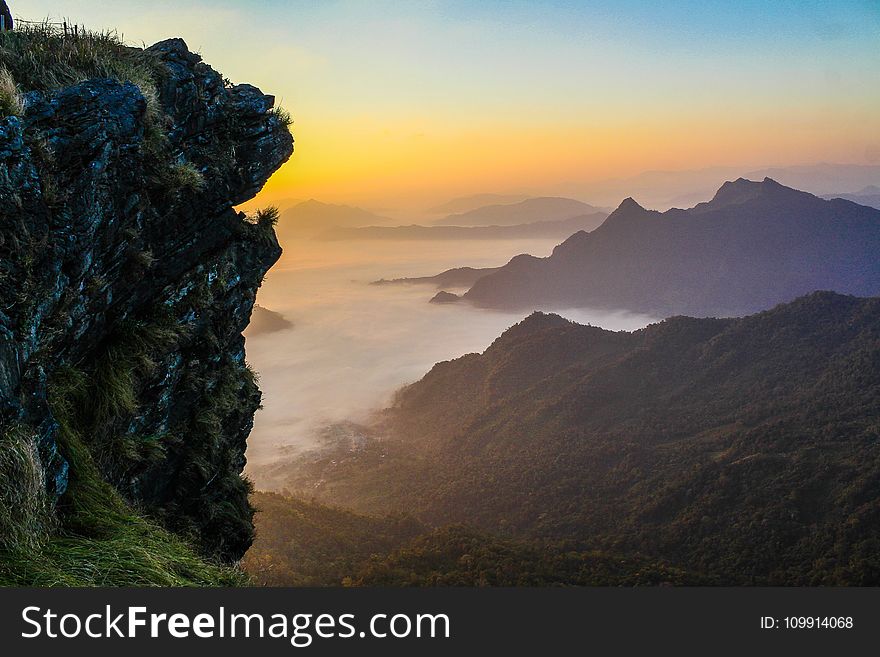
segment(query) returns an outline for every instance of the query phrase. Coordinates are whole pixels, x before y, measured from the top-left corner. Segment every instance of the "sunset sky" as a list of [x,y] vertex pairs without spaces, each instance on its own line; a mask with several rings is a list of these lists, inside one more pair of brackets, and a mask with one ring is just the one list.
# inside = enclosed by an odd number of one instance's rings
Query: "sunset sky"
[[650,169],[688,169],[720,165],[755,166],[820,162],[880,163],[880,1],[692,2],[602,2],[438,1],[434,2],[231,0],[112,0],[9,0],[14,14],[30,19],[65,17],[94,29],[116,28],[129,43],[142,44],[178,35],[233,81],[250,82],[275,95],[295,118],[296,155],[268,184],[260,201],[308,198],[373,205],[419,205],[466,193],[546,190],[563,181],[587,181],[631,175]]

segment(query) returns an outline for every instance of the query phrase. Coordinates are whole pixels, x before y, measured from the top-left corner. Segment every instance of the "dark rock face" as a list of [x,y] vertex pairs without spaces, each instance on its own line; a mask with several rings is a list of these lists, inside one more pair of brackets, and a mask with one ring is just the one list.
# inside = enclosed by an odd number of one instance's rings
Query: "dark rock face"
[[[109,396],[106,370],[114,368],[133,397],[102,416],[93,436],[84,436],[105,478],[137,506],[198,541],[206,553],[228,561],[240,558],[252,540],[251,510],[247,502],[247,484],[241,479],[246,441],[261,396],[245,363],[243,329],[247,326],[258,286],[282,252],[270,228],[251,224],[231,207],[253,197],[273,172],[292,154],[293,140],[285,125],[270,111],[275,100],[249,85],[231,86],[178,39],[151,46],[144,56],[156,58],[158,99],[149,101],[137,86],[108,79],[91,80],[55,92],[26,94],[24,116],[0,118],[0,426],[25,425],[37,438],[50,493],[63,501],[69,468],[58,441],[59,425],[48,404],[53,379],[65,368],[81,371],[93,397]],[[110,443],[136,446],[128,458],[103,447]],[[136,456],[147,443],[159,447],[149,459]]]

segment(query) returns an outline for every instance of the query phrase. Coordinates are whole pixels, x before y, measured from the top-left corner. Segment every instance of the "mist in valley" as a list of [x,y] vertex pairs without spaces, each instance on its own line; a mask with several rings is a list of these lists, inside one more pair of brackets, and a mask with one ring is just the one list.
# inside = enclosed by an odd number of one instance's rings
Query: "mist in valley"
[[[465,241],[371,241],[323,242],[305,239],[284,241],[284,255],[269,274],[260,291],[257,303],[282,315],[294,325],[284,330],[247,336],[248,360],[259,374],[264,408],[257,414],[248,449],[249,473],[260,488],[272,485],[261,477],[259,468],[317,445],[323,428],[342,421],[364,422],[374,410],[387,406],[397,388],[420,379],[435,363],[486,349],[504,330],[523,319],[527,313],[486,311],[463,304],[440,305],[427,303],[437,290],[429,285],[368,285],[373,280],[432,275],[457,266],[488,267],[500,266],[519,253],[548,256],[557,240]],[[631,313],[571,309],[557,312],[572,320],[615,330],[633,330],[649,324],[655,318]]]

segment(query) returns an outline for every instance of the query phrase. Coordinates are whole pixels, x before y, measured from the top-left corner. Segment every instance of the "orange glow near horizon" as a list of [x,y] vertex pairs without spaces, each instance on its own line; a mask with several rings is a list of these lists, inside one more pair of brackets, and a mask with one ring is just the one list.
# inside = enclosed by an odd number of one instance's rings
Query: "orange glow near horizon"
[[391,196],[406,205],[485,191],[522,191],[534,193],[564,181],[593,181],[634,175],[646,170],[682,170],[721,166],[759,167],[763,165],[850,161],[864,146],[864,135],[860,127],[873,119],[868,116],[828,123],[827,117],[800,117],[801,124],[782,129],[771,119],[693,117],[664,120],[648,118],[638,122],[597,122],[591,126],[586,122],[543,126],[502,125],[498,124],[418,132],[418,124],[386,130],[378,123],[294,125],[297,155],[269,182],[255,204],[284,200],[316,198],[333,203],[380,203]]

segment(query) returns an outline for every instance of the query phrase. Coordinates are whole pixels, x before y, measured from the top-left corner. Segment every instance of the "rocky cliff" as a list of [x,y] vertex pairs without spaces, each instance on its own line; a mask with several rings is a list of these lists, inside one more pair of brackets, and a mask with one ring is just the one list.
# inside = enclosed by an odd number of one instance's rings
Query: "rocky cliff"
[[10,82],[18,111],[0,115],[0,492],[0,553],[28,545],[35,554],[48,539],[96,534],[84,517],[108,512],[93,500],[117,498],[134,513],[195,543],[202,554],[223,563],[239,559],[253,540],[247,484],[242,478],[246,441],[261,394],[246,363],[242,332],[247,325],[262,278],[281,253],[269,214],[258,222],[233,209],[254,196],[294,149],[284,114],[273,109],[274,98],[249,85],[232,85],[178,40],[168,40],[141,51],[112,43],[110,57],[125,58],[149,73],[139,85],[118,76],[90,76],[82,82],[27,89],[22,61],[7,40],[0,44],[0,70]]

